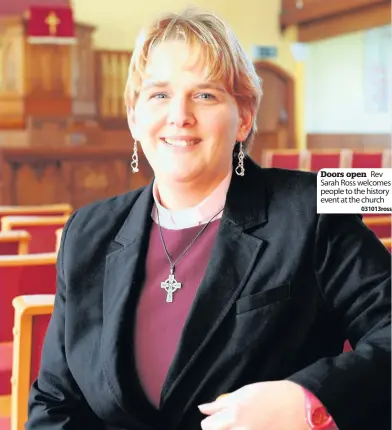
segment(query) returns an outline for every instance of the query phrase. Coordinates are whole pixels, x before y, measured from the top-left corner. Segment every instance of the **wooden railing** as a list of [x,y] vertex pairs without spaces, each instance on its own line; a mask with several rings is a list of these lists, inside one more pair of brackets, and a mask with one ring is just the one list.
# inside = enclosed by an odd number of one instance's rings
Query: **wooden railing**
[[98,50],[95,54],[96,86],[97,103],[99,120],[105,128],[111,128],[126,127],[126,120],[125,122],[126,112],[124,102],[124,92],[127,76],[131,52],[127,51],[120,51]]

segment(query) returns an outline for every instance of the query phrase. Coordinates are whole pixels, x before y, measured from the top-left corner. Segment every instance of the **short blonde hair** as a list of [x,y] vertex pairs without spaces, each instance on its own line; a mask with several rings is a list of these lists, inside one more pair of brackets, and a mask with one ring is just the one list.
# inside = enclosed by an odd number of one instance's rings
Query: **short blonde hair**
[[128,77],[125,92],[125,101],[128,107],[134,107],[137,99],[148,59],[152,48],[167,40],[183,40],[193,46],[197,44],[202,48],[206,57],[206,70],[207,78],[216,81],[220,81],[224,83],[227,91],[235,98],[240,108],[245,107],[250,108],[253,114],[253,122],[251,130],[244,143],[246,148],[250,145],[257,130],[257,113],[262,96],[261,81],[256,72],[253,64],[248,57],[230,28],[215,14],[195,8],[188,8],[180,13],[168,13],[155,20],[141,31],[138,36],[130,63]]

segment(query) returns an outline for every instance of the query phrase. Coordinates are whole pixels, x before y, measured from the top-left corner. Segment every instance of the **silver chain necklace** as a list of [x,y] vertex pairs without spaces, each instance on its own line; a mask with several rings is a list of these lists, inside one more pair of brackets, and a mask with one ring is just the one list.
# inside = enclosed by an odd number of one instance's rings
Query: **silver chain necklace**
[[182,284],[175,279],[174,274],[176,265],[179,261],[189,250],[206,229],[216,216],[217,216],[222,212],[224,208],[221,208],[202,228],[191,242],[185,249],[177,259],[173,261],[167,249],[167,247],[163,237],[162,229],[161,227],[158,208],[156,208],[157,212],[158,223],[161,241],[165,252],[170,264],[170,271],[169,276],[167,280],[161,283],[161,288],[165,290],[167,294],[166,297],[166,302],[169,303],[173,302],[173,293],[177,290],[181,288]]

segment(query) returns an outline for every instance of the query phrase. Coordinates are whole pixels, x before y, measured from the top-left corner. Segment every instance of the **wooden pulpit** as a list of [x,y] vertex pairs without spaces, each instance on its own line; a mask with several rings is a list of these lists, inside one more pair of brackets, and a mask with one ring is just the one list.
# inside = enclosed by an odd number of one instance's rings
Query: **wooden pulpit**
[[[83,24],[71,23],[73,28],[69,31],[70,8],[66,6],[53,8],[46,6],[27,9],[27,13],[11,16],[0,16],[0,147],[55,145],[61,146],[69,144],[85,144],[87,140],[95,140],[98,130],[94,73],[95,57],[92,37],[95,27]],[[88,138],[84,141],[76,141],[72,139],[83,131]]]

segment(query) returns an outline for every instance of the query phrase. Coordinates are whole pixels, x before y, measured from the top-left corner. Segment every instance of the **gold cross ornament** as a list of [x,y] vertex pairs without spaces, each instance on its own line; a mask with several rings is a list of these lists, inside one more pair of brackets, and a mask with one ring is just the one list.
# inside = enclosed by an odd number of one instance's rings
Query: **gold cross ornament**
[[52,36],[56,35],[58,26],[61,22],[61,21],[58,17],[55,12],[51,11],[45,20],[45,25],[46,23],[49,27],[49,32],[51,36]]

